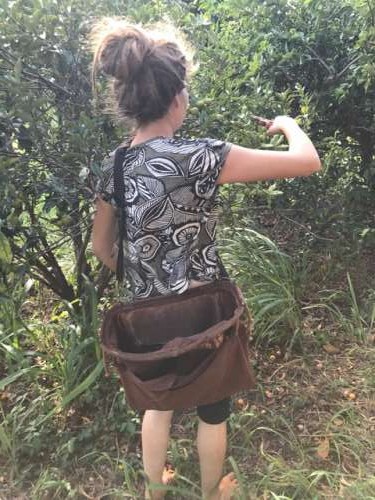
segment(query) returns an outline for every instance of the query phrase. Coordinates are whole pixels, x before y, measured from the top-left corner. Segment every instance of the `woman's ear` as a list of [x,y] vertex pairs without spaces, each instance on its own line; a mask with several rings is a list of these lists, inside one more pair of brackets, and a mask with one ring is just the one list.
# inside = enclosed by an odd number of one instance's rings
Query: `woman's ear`
[[186,88],[183,88],[179,93],[175,95],[172,102],[174,108],[181,108],[185,111],[188,106],[189,102],[188,94]]
[[189,93],[186,87],[185,86],[181,92],[181,94],[183,101],[185,109],[187,109],[189,106],[190,102],[189,97]]
[[176,94],[174,98],[173,99],[172,104],[173,102],[173,108],[177,110],[183,107],[183,99],[181,91],[180,93]]
[[175,122],[175,126],[176,130],[180,128],[185,118],[188,104],[188,97],[187,93],[184,88],[181,92],[175,95],[170,106],[170,111],[173,115]]
[[180,94],[176,94],[174,98],[173,97],[172,105],[173,109],[178,109],[180,105]]

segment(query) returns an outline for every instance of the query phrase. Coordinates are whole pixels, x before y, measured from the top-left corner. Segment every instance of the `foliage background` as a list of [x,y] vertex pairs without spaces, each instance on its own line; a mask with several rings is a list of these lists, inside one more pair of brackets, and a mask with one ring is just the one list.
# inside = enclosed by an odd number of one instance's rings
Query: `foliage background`
[[[94,407],[103,390],[102,365],[96,334],[102,308],[115,295],[127,292],[116,288],[109,273],[93,257],[90,245],[93,188],[104,156],[128,131],[115,125],[110,117],[100,112],[104,105],[104,82],[100,82],[99,103],[92,97],[87,35],[94,19],[109,15],[124,16],[142,24],[172,19],[194,46],[199,68],[190,85],[191,107],[181,135],[216,137],[249,147],[286,148],[282,138],[268,139],[249,116],[287,114],[294,116],[313,139],[322,158],[323,172],[308,178],[222,187],[222,254],[231,273],[241,283],[255,317],[255,339],[259,345],[270,345],[288,358],[295,349],[306,357],[306,344],[312,349],[327,345],[327,334],[368,346],[374,327],[375,155],[375,6],[367,0],[142,0],[103,1],[83,0],[0,0],[0,307],[1,387],[4,403],[0,442],[7,471],[5,475],[9,488],[25,487],[33,499],[53,493],[58,498],[78,494],[74,486],[57,471],[67,465],[78,449],[102,431],[97,421],[90,428],[74,432],[74,415]],[[310,492],[328,483],[334,495],[341,489],[339,476],[301,480],[299,491],[292,472],[299,469],[289,464],[291,476],[269,484],[260,481],[258,493],[269,499],[288,494],[292,498],[318,498]],[[134,437],[138,417],[120,402],[121,393],[111,391],[106,414],[113,431]],[[136,476],[130,474],[125,481],[129,490],[138,491]],[[360,450],[354,475],[366,475]],[[47,441],[60,429],[55,450]],[[43,476],[43,455],[52,468]],[[127,418],[116,417],[116,408]]]
[[[2,5],[1,54],[1,96],[4,104],[1,114],[1,194],[4,201],[1,208],[2,242],[6,238],[15,257],[15,272],[27,273],[48,286],[63,299],[71,301],[82,296],[83,274],[96,282],[101,295],[107,277],[104,271],[99,275],[87,249],[89,238],[90,190],[104,154],[117,143],[121,134],[104,114],[96,113],[90,87],[90,56],[86,36],[94,17],[124,14],[138,22],[158,21],[168,16],[177,22],[196,48],[200,68],[191,86],[192,102],[189,119],[181,133],[189,135],[210,135],[251,147],[277,147],[277,140],[270,144],[250,119],[250,113],[272,116],[283,113],[297,117],[316,144],[326,167],[322,175],[310,178],[227,188],[228,208],[248,217],[253,205],[266,204],[271,207],[291,209],[320,233],[328,230],[335,238],[370,241],[374,238],[372,220],[375,177],[374,152],[374,14],[370,4],[358,1],[328,3],[320,1],[244,2],[226,1],[197,2],[130,2],[116,3],[35,1],[22,3],[10,2]],[[72,255],[59,251],[66,242]],[[63,265],[64,258],[75,265]]]

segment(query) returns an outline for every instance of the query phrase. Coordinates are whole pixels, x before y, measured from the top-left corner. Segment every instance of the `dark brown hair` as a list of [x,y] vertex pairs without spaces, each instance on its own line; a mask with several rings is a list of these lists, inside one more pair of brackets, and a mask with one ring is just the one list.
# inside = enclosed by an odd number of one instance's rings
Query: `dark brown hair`
[[110,100],[112,109],[120,119],[128,119],[135,120],[138,125],[145,124],[163,117],[167,112],[174,97],[184,88],[187,69],[187,61],[176,42],[155,38],[152,33],[118,19],[105,19],[93,27],[92,36],[94,54],[93,69],[93,81],[94,89],[97,72],[101,71],[110,78]]

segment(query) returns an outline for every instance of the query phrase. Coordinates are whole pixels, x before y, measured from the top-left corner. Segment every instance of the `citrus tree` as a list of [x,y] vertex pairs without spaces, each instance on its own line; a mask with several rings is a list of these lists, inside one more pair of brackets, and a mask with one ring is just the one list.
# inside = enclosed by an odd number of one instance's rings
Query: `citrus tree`
[[87,283],[93,283],[100,296],[110,276],[92,257],[90,244],[93,189],[104,155],[115,146],[126,131],[118,127],[102,111],[104,82],[97,102],[93,101],[90,78],[91,55],[87,43],[87,34],[94,18],[110,15],[126,16],[137,22],[147,23],[168,18],[180,27],[195,48],[200,66],[191,83],[191,109],[182,134],[193,136],[209,135],[252,147],[286,147],[277,137],[270,142],[251,120],[251,113],[271,116],[281,113],[296,116],[311,135],[324,159],[326,170],[322,175],[292,183],[288,181],[223,189],[229,207],[239,203],[246,212],[256,196],[292,206],[302,202],[313,213],[321,213],[322,221],[337,200],[357,206],[373,206],[375,177],[374,151],[375,137],[374,116],[375,40],[374,8],[365,1],[282,0],[278,2],[249,0],[147,0],[131,0],[95,2],[91,0],[14,0],[0,5],[0,197],[0,255],[3,291],[17,280],[30,276],[79,309],[82,305]]

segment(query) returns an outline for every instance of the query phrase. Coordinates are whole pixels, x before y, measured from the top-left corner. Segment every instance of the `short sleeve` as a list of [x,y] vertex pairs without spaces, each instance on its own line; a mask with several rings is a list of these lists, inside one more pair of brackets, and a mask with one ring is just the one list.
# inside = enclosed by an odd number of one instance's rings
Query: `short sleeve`
[[114,154],[112,153],[103,160],[100,170],[95,188],[95,193],[99,196],[105,201],[115,206],[114,195]]
[[222,168],[232,145],[224,141],[206,138],[200,139],[197,143],[197,147],[194,153],[190,156],[188,168],[188,175],[193,181],[195,194],[199,197],[207,200],[214,199],[218,191],[219,186],[217,182]]
[[203,139],[206,147],[206,167],[208,167],[205,173],[209,171],[210,174],[216,179],[218,178],[222,169],[224,165],[228,154],[232,146],[232,144],[228,142],[220,140],[208,138]]

